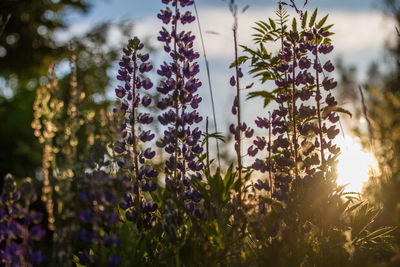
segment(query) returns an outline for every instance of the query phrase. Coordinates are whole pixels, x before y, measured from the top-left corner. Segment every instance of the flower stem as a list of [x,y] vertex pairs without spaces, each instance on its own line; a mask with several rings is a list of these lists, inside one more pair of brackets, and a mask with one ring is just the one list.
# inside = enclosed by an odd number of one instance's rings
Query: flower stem
[[[237,111],[237,131],[238,135],[237,146],[237,150],[238,170],[239,178],[241,181],[242,177],[242,167],[241,146],[241,130],[242,132],[241,115],[240,94],[239,74],[238,59],[237,37],[237,24],[236,22],[233,28],[234,45],[235,53],[235,58],[236,80],[236,95],[238,104]],[[239,191],[239,199],[241,196],[241,191]]]
[[135,57],[134,64],[133,74],[132,91],[132,108],[131,112],[132,120],[132,126],[131,131],[133,144],[133,148],[134,166],[136,176],[137,178],[139,174],[138,167],[138,153],[137,148],[138,144],[137,143],[137,139],[135,130],[136,112],[135,104],[136,100],[136,74],[138,66],[137,67],[136,56],[137,52],[135,49],[134,54],[134,59]]
[[293,46],[293,56],[292,83],[292,112],[293,132],[293,136],[294,156],[294,163],[295,177],[297,180],[298,176],[298,172],[297,159],[298,152],[297,147],[298,149],[297,138],[296,115],[296,74],[295,70],[296,54],[296,43],[294,43]]
[[315,39],[316,37],[315,52],[315,59],[316,79],[316,96],[317,108],[318,124],[318,128],[320,143],[321,167],[324,172],[326,169],[326,165],[324,153],[323,140],[322,126],[321,111],[320,103],[321,97],[320,86],[319,81],[318,60],[318,37],[316,34]]

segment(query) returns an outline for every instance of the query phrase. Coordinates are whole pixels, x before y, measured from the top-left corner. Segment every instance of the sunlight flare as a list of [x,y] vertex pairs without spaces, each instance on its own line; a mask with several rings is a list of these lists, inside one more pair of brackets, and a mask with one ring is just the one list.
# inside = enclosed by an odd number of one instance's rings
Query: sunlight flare
[[337,170],[338,174],[337,183],[340,185],[348,184],[346,187],[346,191],[351,192],[361,192],[364,185],[368,180],[370,171],[377,170],[377,164],[376,160],[372,154],[363,149],[360,143],[356,138],[348,136],[344,139],[342,136],[337,138],[337,144],[341,149],[341,153],[339,157],[339,161],[337,166]]

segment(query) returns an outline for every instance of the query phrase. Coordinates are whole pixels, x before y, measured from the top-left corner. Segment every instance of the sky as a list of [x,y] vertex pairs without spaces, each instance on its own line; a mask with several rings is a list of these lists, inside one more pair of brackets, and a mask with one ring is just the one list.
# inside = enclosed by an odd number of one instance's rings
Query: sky
[[[374,61],[379,62],[384,59],[384,45],[390,35],[395,36],[394,21],[382,14],[378,0],[309,0],[305,10],[311,12],[318,6],[319,19],[329,13],[328,24],[336,24],[331,30],[336,33],[332,38],[335,49],[329,56],[332,61],[341,58],[346,65],[353,65],[357,67],[359,79],[363,78],[370,63]],[[229,121],[233,121],[234,117],[228,115],[233,99],[234,90],[229,85],[229,79],[234,71],[228,67],[233,60],[234,50],[232,39],[232,30],[233,20],[228,8],[228,1],[216,0],[198,0],[196,4],[199,12],[199,18],[204,36],[206,51],[210,63],[211,77],[216,105],[217,120],[220,125],[219,130],[226,132]],[[68,21],[71,26],[68,32],[59,35],[59,39],[67,40],[72,35],[78,35],[83,33],[96,23],[107,21],[115,22],[126,21],[134,22],[134,34],[142,38],[148,38],[151,45],[160,48],[157,36],[162,23],[155,17],[162,7],[161,0],[91,0],[92,8],[88,14],[71,13],[68,17]],[[235,0],[240,9],[249,4],[249,8],[245,12],[239,15],[238,43],[252,47],[252,36],[254,32],[251,28],[255,21],[264,20],[270,17],[274,18],[274,11],[277,6],[274,0]],[[203,98],[202,115],[211,117],[211,104],[203,58],[199,58],[201,71],[199,78],[204,83],[200,93]],[[266,113],[261,108],[263,102],[256,100],[249,100],[244,103],[244,109],[243,120],[252,121],[259,115]],[[152,58],[156,66],[166,59],[162,53],[155,53]],[[111,41],[117,43],[121,37],[116,30],[110,37]],[[241,84],[249,84],[255,80],[246,74]],[[198,35],[197,24],[193,23],[187,30],[191,30]],[[202,49],[198,40],[194,43],[197,49],[202,55]],[[266,87],[256,83],[254,90],[262,90]],[[297,1],[299,7],[303,6],[304,1]],[[110,97],[113,97],[113,88],[110,88]]]

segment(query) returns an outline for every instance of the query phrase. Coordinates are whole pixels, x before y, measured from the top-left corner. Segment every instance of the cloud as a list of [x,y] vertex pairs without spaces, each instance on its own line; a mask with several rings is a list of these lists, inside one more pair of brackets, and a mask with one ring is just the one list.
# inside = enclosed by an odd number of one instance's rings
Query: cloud
[[[340,10],[336,10],[324,11],[319,11],[320,17],[325,14],[329,13],[328,24],[334,24],[332,40],[335,47],[334,54],[347,55],[363,53],[370,54],[371,51],[380,51],[390,35],[395,37],[395,20],[391,18],[385,17],[380,12],[367,10],[356,12]],[[215,7],[213,8],[205,8],[199,9],[199,17],[201,24],[205,44],[208,57],[212,60],[231,60],[234,54],[232,31],[233,19],[228,8]],[[254,9],[248,9],[245,13],[239,14],[238,43],[252,47],[252,34],[256,32],[252,29],[256,21],[263,20],[270,18],[275,18],[274,9],[269,7]],[[142,38],[149,37],[150,44],[155,47],[160,47],[161,44],[157,41],[157,37],[159,30],[163,24],[156,18],[156,14],[149,16],[145,16],[135,22],[135,29],[134,34]],[[66,41],[73,36],[81,35],[88,31],[91,26],[89,22],[80,22],[72,25],[67,31],[61,32],[56,34],[56,39],[62,42]],[[185,28],[185,30],[192,30],[198,37],[198,28],[197,23],[193,23]],[[197,50],[202,51],[199,38],[196,41]],[[290,15],[296,15],[292,11]],[[113,38],[114,41],[119,38]]]
[[[320,16],[329,13],[328,24],[334,24],[332,31],[336,34],[332,38],[336,54],[351,54],[381,49],[390,33],[394,33],[395,22],[394,19],[384,17],[379,11],[363,11],[359,12],[330,10],[329,12],[319,11]],[[207,52],[210,59],[231,59],[234,52],[233,47],[232,30],[233,20],[232,16],[227,8],[207,8],[203,9],[199,9],[199,16],[203,32],[204,40]],[[255,10],[249,9],[244,13],[239,15],[239,26],[238,33],[239,43],[248,46],[252,46],[252,35],[255,31],[251,29],[256,21],[263,20],[276,17],[272,8],[262,8]],[[136,34],[142,35],[151,35],[155,45],[157,45],[156,39],[161,23],[155,20],[155,16],[148,17],[136,22]],[[197,24],[193,23],[188,29],[198,34]]]

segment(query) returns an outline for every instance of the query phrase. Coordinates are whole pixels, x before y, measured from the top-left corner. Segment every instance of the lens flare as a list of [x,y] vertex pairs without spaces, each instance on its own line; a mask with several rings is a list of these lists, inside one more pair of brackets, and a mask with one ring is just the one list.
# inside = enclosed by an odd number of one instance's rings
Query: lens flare
[[337,171],[338,173],[337,183],[340,185],[348,184],[346,187],[346,191],[351,192],[361,192],[363,187],[367,181],[369,177],[370,172],[377,170],[377,164],[376,160],[372,154],[363,149],[360,143],[356,138],[348,136],[344,138],[342,136],[337,138],[337,144],[341,149],[341,153],[338,159]]

